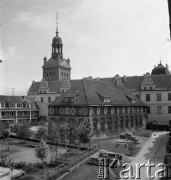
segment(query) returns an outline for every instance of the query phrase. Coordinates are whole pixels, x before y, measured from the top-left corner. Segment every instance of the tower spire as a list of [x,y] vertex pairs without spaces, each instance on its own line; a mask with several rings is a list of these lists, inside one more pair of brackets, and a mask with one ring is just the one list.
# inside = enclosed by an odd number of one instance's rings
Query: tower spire
[[56,37],[58,37],[58,11],[56,14]]

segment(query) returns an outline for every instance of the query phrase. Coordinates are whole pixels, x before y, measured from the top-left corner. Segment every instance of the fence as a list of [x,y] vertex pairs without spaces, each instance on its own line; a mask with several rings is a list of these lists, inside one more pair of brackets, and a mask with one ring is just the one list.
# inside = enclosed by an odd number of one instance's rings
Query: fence
[[50,178],[55,179],[59,177],[66,172],[68,172],[70,168],[74,167],[76,165],[80,162],[84,160],[99,150],[99,146],[97,145],[94,146],[72,157],[62,164],[55,168],[45,173],[37,178],[35,179],[42,180],[48,180]]

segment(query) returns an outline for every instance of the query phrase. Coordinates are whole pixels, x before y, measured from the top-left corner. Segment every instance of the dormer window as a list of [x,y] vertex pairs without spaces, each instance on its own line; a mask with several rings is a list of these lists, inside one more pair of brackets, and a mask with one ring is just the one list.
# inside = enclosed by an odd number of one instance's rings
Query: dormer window
[[64,99],[64,103],[73,103],[75,100],[78,94],[78,92],[67,92],[69,93],[65,94]]
[[73,103],[74,102],[74,98],[72,97],[65,97],[64,100],[65,103]]
[[100,95],[102,94],[97,93],[101,101],[109,103],[111,102],[110,99],[110,97],[106,97],[105,95]]
[[110,103],[110,98],[106,97],[104,97],[103,101],[106,102]]

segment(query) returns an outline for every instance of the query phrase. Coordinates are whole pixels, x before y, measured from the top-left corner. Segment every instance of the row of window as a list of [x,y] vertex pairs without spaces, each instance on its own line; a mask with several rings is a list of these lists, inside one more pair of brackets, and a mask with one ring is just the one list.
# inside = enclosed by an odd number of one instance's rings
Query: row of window
[[47,72],[47,76],[55,76],[55,72]]
[[[161,106],[157,106],[157,113],[160,114],[162,113]],[[168,113],[171,114],[171,106],[168,106]],[[151,111],[150,107],[148,107],[147,112],[150,113],[151,113]]]
[[144,90],[153,90],[153,87],[150,86],[149,89],[146,87],[144,87]]
[[61,72],[61,75],[64,77],[69,77],[69,73],[63,72]]
[[29,107],[34,108],[35,106],[35,104],[34,103],[28,104],[30,103],[1,103],[1,107],[4,108],[31,108]]
[[[162,101],[161,94],[162,93],[157,93],[156,96],[156,100],[158,101]],[[151,97],[150,94],[146,94],[146,101],[151,101]],[[168,93],[168,101],[171,101],[171,93]]]
[[[52,101],[51,97],[48,97],[48,103],[51,103]],[[44,97],[41,97],[40,100],[42,102],[44,102]],[[56,99],[58,98],[57,96]]]
[[146,108],[144,107],[89,107],[91,108],[85,107],[58,107],[50,107],[49,110],[49,115],[82,115],[102,115],[119,114],[124,114],[129,113],[127,114],[134,113],[144,113],[146,112]]

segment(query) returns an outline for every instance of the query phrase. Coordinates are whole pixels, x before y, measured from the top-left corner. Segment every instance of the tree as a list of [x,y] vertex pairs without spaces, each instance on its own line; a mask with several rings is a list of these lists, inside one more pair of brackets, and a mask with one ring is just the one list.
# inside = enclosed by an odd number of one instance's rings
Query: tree
[[47,136],[47,129],[44,127],[40,127],[37,132],[35,136],[37,140],[38,139],[40,140],[43,139],[45,140]]
[[60,125],[60,130],[59,128],[60,134],[60,135],[64,137],[65,145],[65,146],[67,150],[67,146],[68,138],[70,130],[69,123],[64,122],[64,123]]
[[4,140],[5,142],[6,138],[8,138],[9,134],[9,132],[6,125],[1,122],[0,123],[0,135]]
[[135,148],[135,146],[133,142],[134,141],[130,141],[127,143],[127,147],[131,154],[132,157],[133,151]]
[[[49,148],[45,141],[42,139],[41,139],[39,144],[35,147],[35,156],[42,161],[43,164],[44,162],[44,161],[47,157],[48,156]],[[42,167],[42,175],[43,173],[43,165]]]
[[25,143],[25,139],[27,139],[31,137],[32,133],[32,131],[30,129],[30,124],[28,123],[23,123],[21,124],[18,125],[17,133],[16,131],[17,137],[18,137],[24,140]]
[[85,147],[85,144],[89,142],[89,148],[90,146],[90,139],[92,135],[92,130],[90,122],[87,120],[84,121],[79,125],[78,130],[78,135],[80,142],[84,144]]

